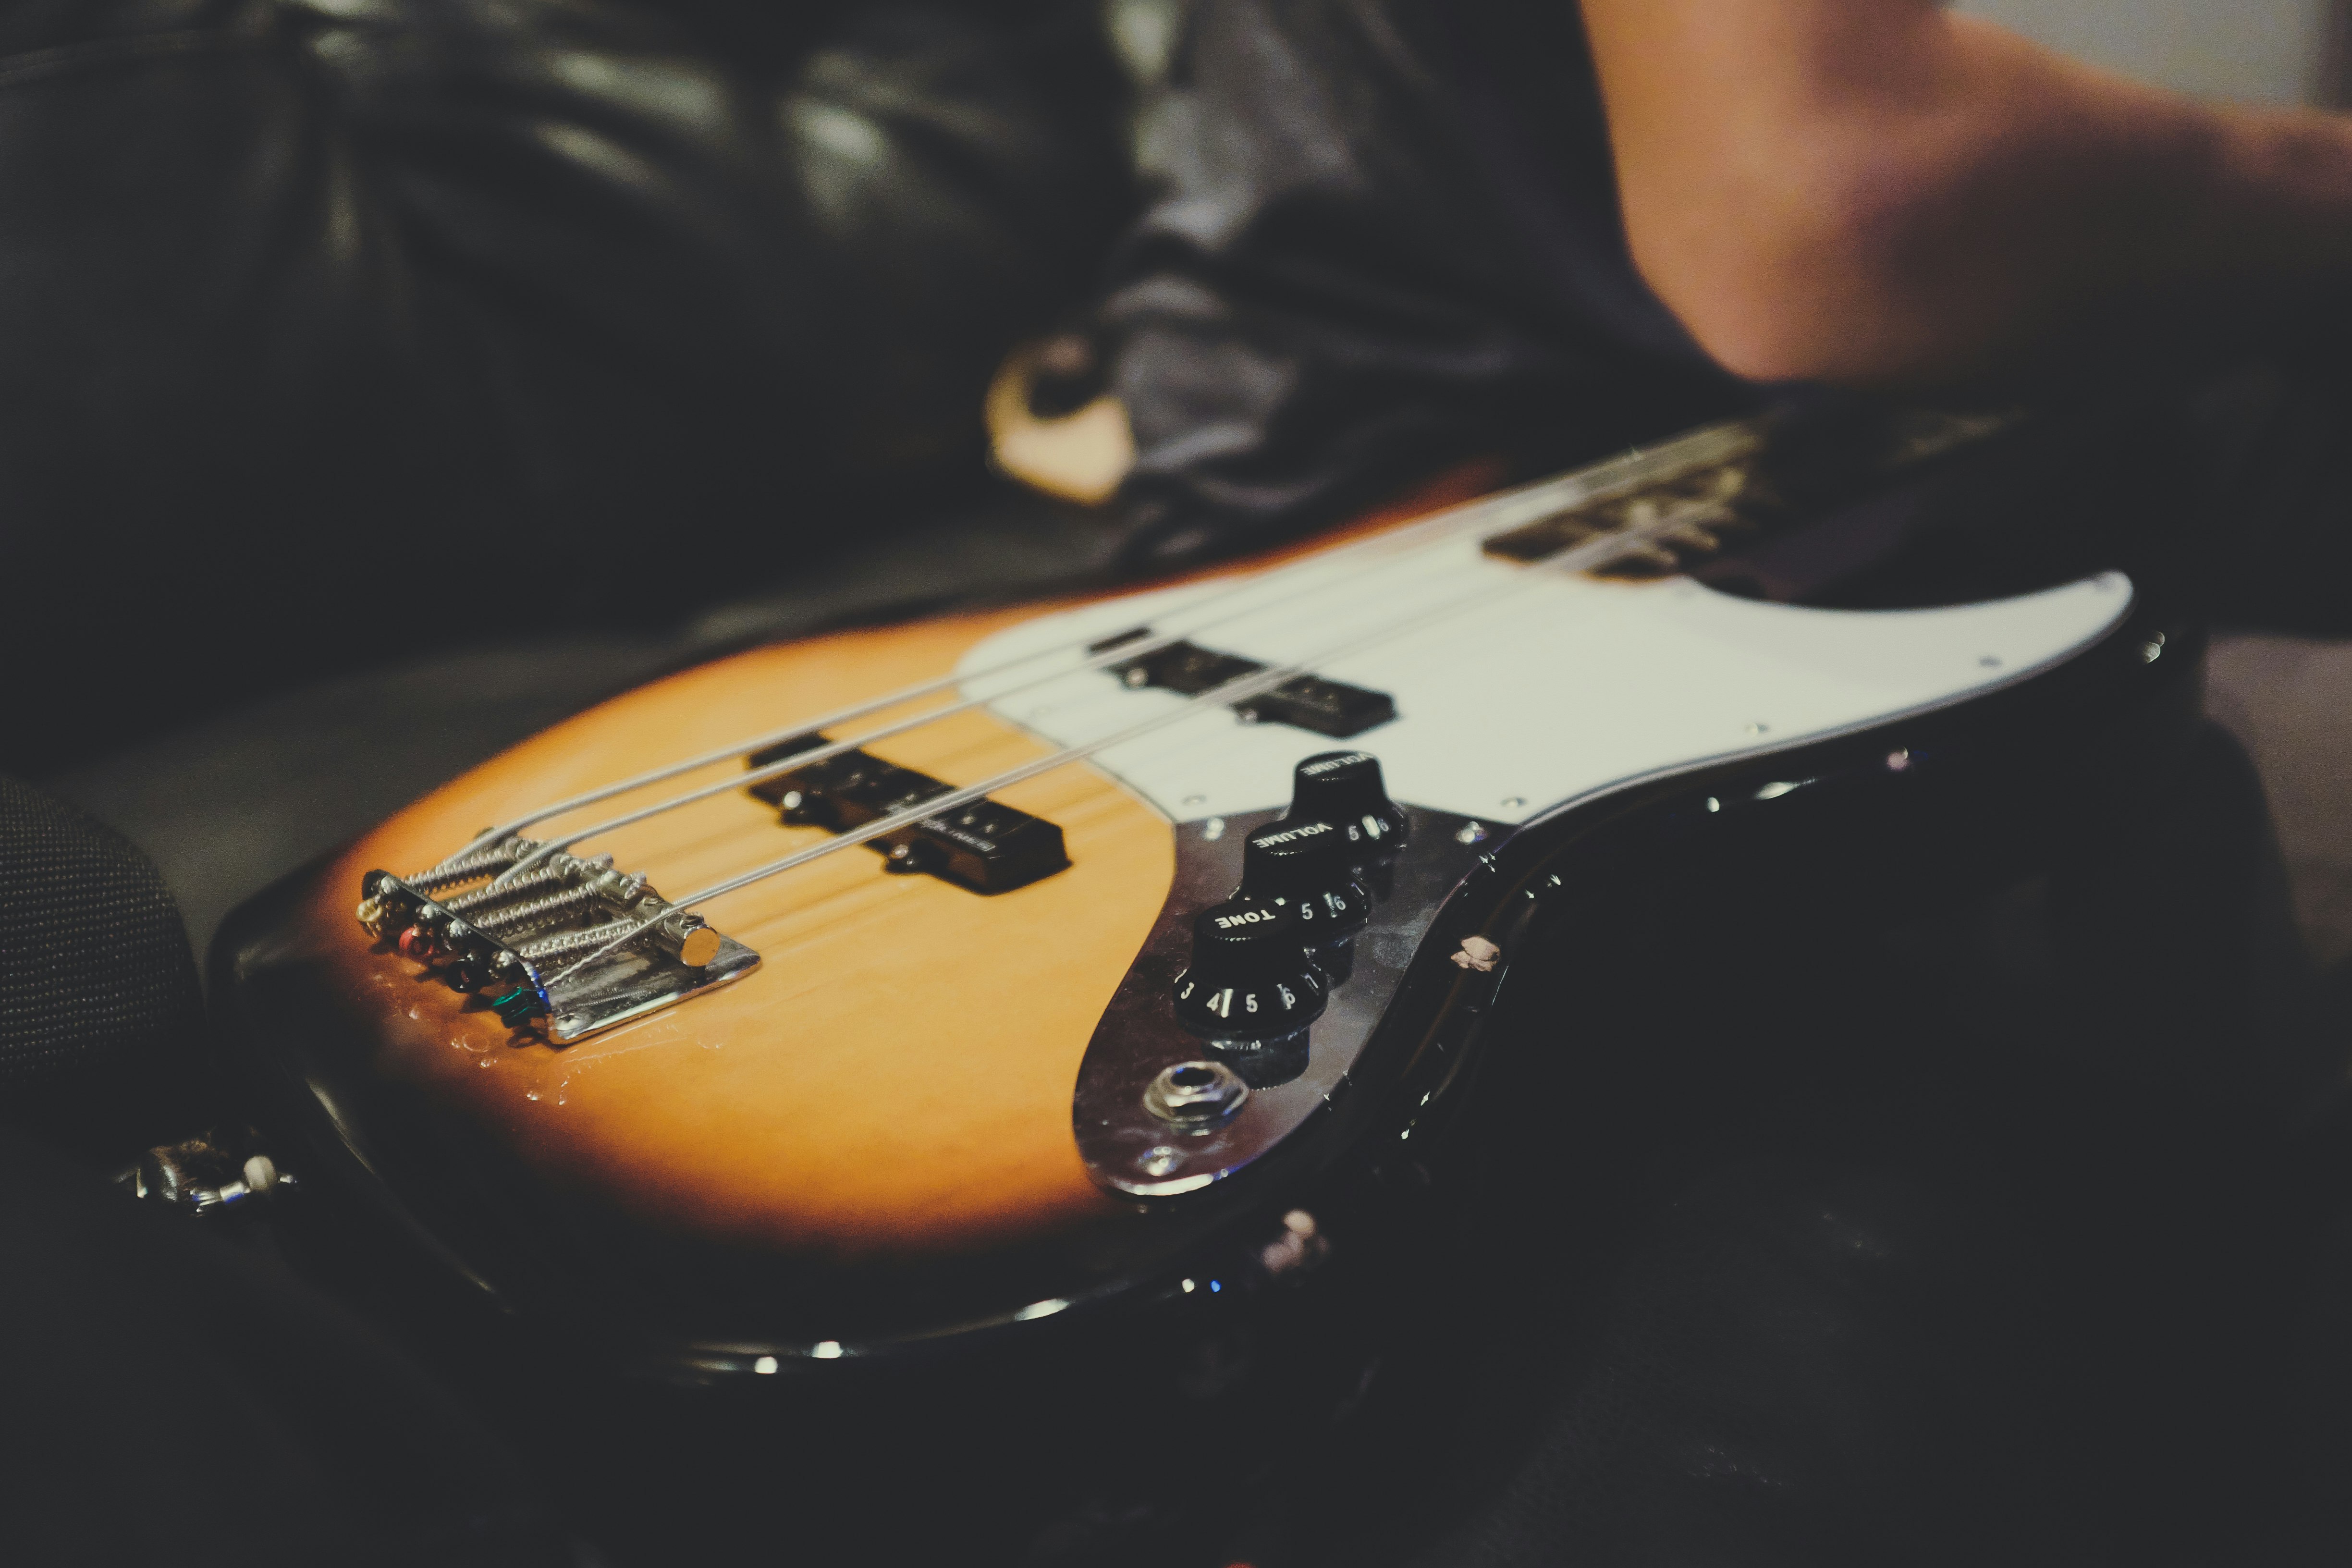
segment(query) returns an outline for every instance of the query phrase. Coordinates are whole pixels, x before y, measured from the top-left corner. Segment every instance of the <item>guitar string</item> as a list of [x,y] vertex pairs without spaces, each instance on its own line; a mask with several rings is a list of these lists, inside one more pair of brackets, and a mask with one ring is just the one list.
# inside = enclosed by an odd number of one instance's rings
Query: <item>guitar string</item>
[[[1333,562],[1359,554],[1393,554],[1483,526],[1507,531],[1675,472],[1735,457],[1756,438],[1750,424],[1734,421],[1703,428],[1651,448],[1633,450],[1610,459],[1493,496],[1449,507],[1425,519],[1265,572],[1250,574],[1210,596],[1178,608],[1188,615],[1309,573],[1325,573]],[[1081,646],[1088,639],[1079,638],[969,672],[954,672],[548,804],[485,830],[440,862],[446,865],[550,818],[704,767],[735,759],[797,736],[835,726],[950,688],[986,679]],[[1168,635],[1161,647],[1207,627],[1195,626]],[[1120,658],[1140,657],[1146,650],[1139,643],[1118,651]]]
[[1177,707],[1103,737],[1071,746],[836,835],[828,840],[711,885],[668,904],[661,913],[641,921],[543,982],[548,989],[679,912],[980,800],[996,792],[1137,739],[1206,710],[1260,696],[1318,666],[1406,636],[1441,621],[1538,585],[1554,574],[1593,570],[1637,552],[1678,531],[1722,517],[1720,502],[1696,501],[1667,509],[1643,524],[1579,543],[1522,563],[1513,582],[1499,590],[1488,584],[1357,639],[1319,649],[1308,658],[1244,675],[1192,697]]
[[[447,858],[454,860],[485,848],[526,827],[559,816],[703,767],[734,760],[793,738],[835,726],[963,684],[988,679],[1048,656],[1066,651],[1075,642],[1023,654],[971,673],[954,672],[914,685],[680,761],[539,807],[527,814],[488,828]],[[1263,586],[1265,579],[1252,575],[1186,608],[1196,610]],[[1150,650],[1140,647],[1123,649],[1119,657],[1135,657]],[[1179,632],[1157,642],[1162,647],[1191,634]]]
[[[1292,565],[1247,576],[1226,589],[1181,607],[1176,614],[1192,614],[1311,571],[1326,570],[1333,561],[1360,552],[1392,555],[1437,540],[1432,537],[1486,526],[1507,531],[1637,484],[1659,470],[1685,468],[1732,455],[1748,429],[1740,424],[1711,426],[1648,451],[1635,451],[1589,468],[1450,508],[1421,521],[1308,557]],[[1019,656],[968,674],[953,673],[540,807],[485,831],[448,858],[451,861],[491,845],[526,826],[704,766],[729,761],[781,741],[836,725],[953,686],[982,680],[1082,645],[1079,639]],[[1129,644],[1100,661],[1107,664],[1145,656],[1247,611]],[[907,725],[844,742],[824,755],[838,754],[865,742],[900,732]],[[778,772],[822,760],[803,752]],[[569,844],[617,825],[605,824],[567,838]],[[719,790],[755,781],[739,778],[720,784]],[[1323,593],[1337,585],[1327,578],[1311,592]],[[972,705],[966,703],[929,716],[940,717]],[[509,880],[520,867],[502,872],[497,881]],[[1051,672],[1041,680],[1058,679],[1066,670]]]
[[[1400,567],[1412,567],[1420,563],[1402,550],[1384,555],[1370,555],[1353,563],[1354,568],[1310,591],[1271,605],[1247,606],[1177,630],[1156,634],[1094,652],[1076,665],[1047,670],[1003,689],[966,698],[723,778],[545,841],[493,879],[490,886],[501,886],[520,877],[545,859],[577,844],[695,803],[801,770],[858,749],[1072,677],[1139,658],[1202,633],[1276,611],[1289,610],[1304,600],[1354,584],[1361,594],[1363,580]],[[1360,600],[1353,607],[1359,613],[1378,605]],[[1049,652],[1066,652],[1078,642],[1058,645]],[[1213,597],[1223,602],[1235,595],[1229,590]],[[1005,663],[1034,662],[1037,655]]]

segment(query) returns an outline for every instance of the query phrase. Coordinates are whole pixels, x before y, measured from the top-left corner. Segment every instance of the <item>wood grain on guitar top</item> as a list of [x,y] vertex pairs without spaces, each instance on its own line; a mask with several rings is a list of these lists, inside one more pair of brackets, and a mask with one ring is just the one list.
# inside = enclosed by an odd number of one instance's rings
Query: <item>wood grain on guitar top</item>
[[[1066,766],[1003,791],[998,798],[1062,826],[1071,867],[1010,893],[985,897],[928,876],[892,877],[861,847],[716,900],[705,911],[715,926],[760,952],[762,965],[741,981],[564,1049],[505,1028],[479,999],[458,994],[360,930],[352,913],[365,871],[408,872],[434,863],[489,823],[655,765],[945,674],[980,639],[1066,604],[1047,604],[849,631],[739,654],[625,694],[533,738],[408,807],[342,854],[311,895],[309,922],[343,994],[383,1044],[375,1069],[475,1121],[551,1180],[609,1200],[655,1224],[792,1251],[908,1257],[1009,1246],[1122,1212],[1087,1178],[1071,1134],[1072,1086],[1093,1029],[1171,890],[1173,829],[1158,812],[1088,765]],[[674,897],[829,837],[821,828],[781,826],[775,809],[735,790],[583,845]],[[971,711],[877,743],[877,754],[955,784],[983,778],[1044,753],[1043,744],[983,711]],[[1371,532],[1475,491],[1476,472],[1465,471],[1336,537]],[[547,826],[553,832],[720,776],[737,762],[646,790]],[[1252,567],[1328,544],[1328,536],[1246,563]]]
[[[1169,892],[1174,862],[1171,828],[1157,813],[1086,766],[1063,768],[1003,792],[1003,800],[1061,825],[1073,865],[1026,888],[988,898],[927,876],[887,876],[877,855],[858,847],[713,902],[712,923],[761,953],[762,966],[739,983],[560,1051],[436,983],[408,960],[372,944],[351,914],[363,872],[428,866],[488,823],[649,766],[944,673],[971,643],[1034,608],[838,634],[735,656],[638,689],[545,732],[439,790],[358,842],[321,882],[313,916],[347,986],[384,1039],[380,1068],[492,1125],[551,1177],[596,1191],[648,1217],[745,1241],[827,1251],[925,1251],[1012,1241],[1109,1206],[1084,1173],[1070,1135],[1071,1087],[1091,1031]],[[774,808],[733,791],[586,845],[674,896],[828,837],[821,828],[781,826]],[[878,749],[892,760],[955,782],[986,776],[1041,754],[1039,742],[975,711],[897,737]],[[614,811],[721,774],[719,768],[599,807]]]

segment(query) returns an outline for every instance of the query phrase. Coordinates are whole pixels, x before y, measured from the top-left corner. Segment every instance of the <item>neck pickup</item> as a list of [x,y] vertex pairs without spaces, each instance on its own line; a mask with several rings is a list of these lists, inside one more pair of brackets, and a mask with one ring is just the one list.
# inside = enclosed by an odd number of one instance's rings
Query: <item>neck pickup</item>
[[[1333,738],[1352,738],[1396,718],[1395,703],[1388,694],[1311,676],[1303,676],[1233,705],[1244,721],[1280,723]],[[1205,649],[1188,642],[1177,642],[1109,668],[1131,689],[1160,688],[1190,697],[1266,668],[1264,664],[1241,657]],[[1090,646],[1089,653],[1101,653],[1150,634],[1139,628]]]

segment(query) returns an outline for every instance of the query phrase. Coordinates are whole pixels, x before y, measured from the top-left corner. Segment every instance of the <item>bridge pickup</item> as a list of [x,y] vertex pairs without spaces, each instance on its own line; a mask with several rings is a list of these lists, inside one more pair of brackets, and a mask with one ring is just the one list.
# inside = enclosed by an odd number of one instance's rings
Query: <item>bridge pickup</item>
[[[867,842],[893,872],[929,874],[981,893],[998,893],[1018,889],[1070,865],[1059,826],[990,799],[982,798]],[[952,791],[955,786],[854,749],[749,786],[750,794],[779,807],[786,823],[815,825],[835,832],[849,831]],[[759,769],[827,743],[825,737],[812,732],[753,753],[748,764]]]
[[[1349,738],[1393,720],[1397,710],[1389,694],[1306,675],[1233,705],[1244,721],[1281,723],[1334,738]],[[1179,642],[1109,668],[1131,688],[1162,688],[1185,695],[1196,695],[1267,668],[1256,661]],[[1150,635],[1139,628],[1093,645],[1088,651],[1099,653]]]

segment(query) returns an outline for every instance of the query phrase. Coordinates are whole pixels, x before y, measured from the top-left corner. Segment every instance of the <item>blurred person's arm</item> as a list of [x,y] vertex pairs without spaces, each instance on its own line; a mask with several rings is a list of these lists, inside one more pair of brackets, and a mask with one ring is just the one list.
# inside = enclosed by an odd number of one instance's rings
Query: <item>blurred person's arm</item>
[[1948,382],[2011,369],[2101,327],[2179,326],[2210,301],[2352,271],[2352,120],[2317,113],[2216,107],[2101,72],[1922,0],[1582,0],[1605,100],[1632,252],[1645,278],[1712,355],[1748,377],[1885,384]]

